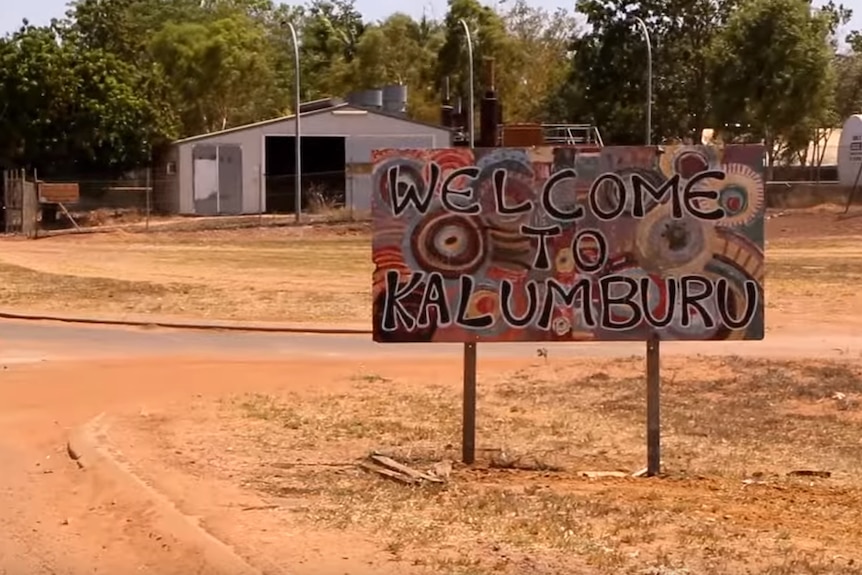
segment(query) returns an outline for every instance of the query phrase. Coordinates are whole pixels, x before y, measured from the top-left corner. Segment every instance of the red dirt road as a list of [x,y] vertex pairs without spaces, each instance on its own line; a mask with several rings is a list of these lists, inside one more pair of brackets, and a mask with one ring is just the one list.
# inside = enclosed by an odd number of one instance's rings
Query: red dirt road
[[251,382],[261,389],[278,382],[279,368],[239,362],[220,364],[189,359],[132,364],[125,362],[48,364],[14,366],[3,371],[0,382],[0,467],[3,471],[0,483],[0,506],[4,511],[3,535],[0,539],[0,573],[21,574],[61,573],[65,574],[138,572],[163,574],[220,573],[218,566],[209,564],[199,542],[175,540],[167,527],[155,525],[151,517],[153,506],[135,485],[103,473],[98,469],[79,469],[65,451],[69,432],[104,410],[126,410],[202,392],[217,393],[245,387]]
[[[0,531],[0,574],[16,575],[118,573],[134,572],[164,575],[200,573],[234,575],[237,569],[219,562],[204,539],[194,534],[188,537],[189,527],[160,512],[159,506],[141,486],[99,466],[79,468],[66,451],[69,433],[102,412],[135,413],[157,410],[160,405],[197,398],[218,397],[231,392],[283,390],[302,392],[312,382],[321,386],[339,378],[342,382],[362,368],[359,361],[332,362],[288,361],[274,362],[245,360],[225,361],[197,358],[176,359],[46,363],[11,365],[0,371],[0,503],[4,524]],[[457,377],[459,365],[442,366],[433,360],[405,363],[403,372],[421,374],[446,371]],[[289,563],[302,564],[316,551],[299,547]],[[207,484],[204,478],[196,489],[206,494]],[[364,362],[364,369],[373,369],[373,362]]]

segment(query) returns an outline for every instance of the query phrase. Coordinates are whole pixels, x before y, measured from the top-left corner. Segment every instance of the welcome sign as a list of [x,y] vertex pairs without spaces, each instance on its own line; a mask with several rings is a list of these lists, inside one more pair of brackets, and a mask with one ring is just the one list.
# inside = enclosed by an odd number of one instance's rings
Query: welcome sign
[[729,145],[721,148],[698,146],[606,147],[592,153],[561,147],[375,151],[373,177],[373,338],[380,342],[563,341],[645,340],[654,335],[666,340],[762,339],[764,334],[763,274],[764,202],[763,147],[759,145]]

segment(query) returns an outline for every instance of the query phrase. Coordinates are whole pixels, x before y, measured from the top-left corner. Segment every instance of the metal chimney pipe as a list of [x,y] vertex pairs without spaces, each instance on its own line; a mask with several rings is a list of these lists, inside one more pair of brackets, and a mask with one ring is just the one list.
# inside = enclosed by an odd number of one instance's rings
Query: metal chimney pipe
[[484,57],[485,71],[485,78],[486,92],[495,92],[495,62],[494,58],[488,57]]

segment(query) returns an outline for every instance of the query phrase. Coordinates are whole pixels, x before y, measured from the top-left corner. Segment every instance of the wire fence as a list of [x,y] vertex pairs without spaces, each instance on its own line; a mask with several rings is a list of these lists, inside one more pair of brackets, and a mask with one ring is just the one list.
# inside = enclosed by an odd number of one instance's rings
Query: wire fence
[[[292,174],[262,174],[239,170],[228,173],[209,174],[210,178],[196,178],[194,173],[166,173],[165,169],[154,168],[150,170],[143,169],[120,178],[107,176],[42,177],[28,171],[27,181],[40,184],[71,185],[77,189],[76,199],[59,203],[42,201],[38,208],[37,220],[39,229],[48,232],[70,229],[143,224],[147,228],[150,221],[185,219],[196,216],[220,216],[225,222],[210,224],[216,227],[235,225],[275,225],[292,220],[296,212],[296,176]],[[301,173],[301,212],[303,221],[366,221],[370,216],[371,173],[354,175],[351,170]],[[2,189],[0,191],[0,219],[4,213]],[[0,232],[17,233],[0,226]]]
[[[40,230],[146,223],[152,219],[194,216],[259,217],[257,225],[286,220],[296,212],[296,175],[288,173],[265,173],[240,165],[229,173],[219,166],[209,180],[199,178],[192,166],[144,168],[124,175],[75,175],[59,178],[30,174],[29,179],[50,183],[69,183],[77,185],[79,193],[76,201],[62,206],[45,203],[40,204],[38,219]],[[304,219],[363,221],[369,220],[372,191],[371,165],[357,164],[338,171],[308,171],[301,174],[301,210]],[[858,187],[862,188],[862,144],[861,138],[843,147],[827,143],[804,158],[796,158],[797,165],[776,165],[772,167],[769,189],[810,187],[829,188],[839,184],[838,161],[842,162],[842,187],[853,187],[847,180],[848,166],[859,169]],[[0,219],[6,210],[0,204]]]

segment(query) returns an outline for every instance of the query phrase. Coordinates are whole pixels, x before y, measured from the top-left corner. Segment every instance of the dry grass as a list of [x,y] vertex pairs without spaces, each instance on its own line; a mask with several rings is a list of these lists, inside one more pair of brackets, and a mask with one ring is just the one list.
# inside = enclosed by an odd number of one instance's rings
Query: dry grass
[[246,320],[279,320],[299,322],[363,322],[370,318],[370,250],[367,236],[356,225],[342,228],[293,228],[150,234],[118,234],[54,238],[33,242],[9,241],[0,244],[0,306],[31,311],[90,312],[115,315],[142,314]]
[[[335,224],[315,226],[151,233],[119,233],[50,238],[34,242],[0,241],[0,306],[41,311],[94,312],[105,314],[149,314],[222,319],[370,323],[370,227],[366,224]],[[767,273],[766,290],[769,325],[848,322],[846,310],[862,307],[862,266],[862,219],[836,220],[832,213],[804,213],[768,221]],[[181,225],[202,225],[194,219]]]
[[[440,573],[466,575],[498,573],[583,574],[753,573],[775,575],[861,573],[862,474],[862,366],[851,363],[794,363],[751,360],[677,358],[666,361],[663,406],[665,479],[581,479],[580,470],[636,470],[644,460],[643,390],[641,360],[581,361],[572,364],[540,363],[508,375],[480,374],[479,412],[480,465],[470,470],[457,465],[446,487],[410,488],[361,472],[351,464],[372,449],[382,449],[420,469],[444,459],[458,460],[460,413],[457,381],[398,377],[397,373],[358,373],[336,393],[240,396],[223,400],[218,407],[202,402],[150,430],[160,436],[167,459],[200,475],[228,478],[262,494],[283,509],[291,508],[312,525],[376,532],[391,555]],[[829,470],[831,479],[789,478],[787,472],[799,469]],[[502,458],[524,466],[495,464]]]

